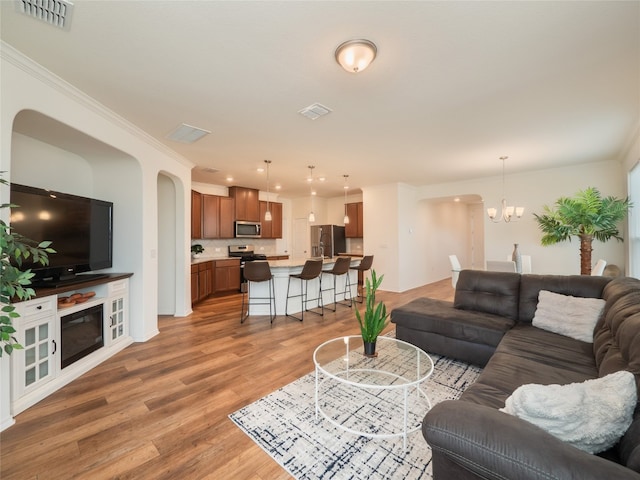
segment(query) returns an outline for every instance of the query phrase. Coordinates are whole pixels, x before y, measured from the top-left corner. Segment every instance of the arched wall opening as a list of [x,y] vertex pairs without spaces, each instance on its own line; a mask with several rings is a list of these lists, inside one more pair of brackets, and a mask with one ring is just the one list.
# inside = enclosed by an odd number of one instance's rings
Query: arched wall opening
[[[130,155],[102,142],[59,121],[34,110],[21,110],[14,118],[11,140],[11,155],[10,182],[105,200],[113,202],[113,265],[109,272],[134,272],[130,285],[132,299],[141,288],[141,275],[135,275],[142,271],[142,232],[140,227],[142,219],[142,172],[138,161]],[[135,315],[136,305],[132,301],[130,332],[134,338],[144,336],[145,328],[142,315]]]

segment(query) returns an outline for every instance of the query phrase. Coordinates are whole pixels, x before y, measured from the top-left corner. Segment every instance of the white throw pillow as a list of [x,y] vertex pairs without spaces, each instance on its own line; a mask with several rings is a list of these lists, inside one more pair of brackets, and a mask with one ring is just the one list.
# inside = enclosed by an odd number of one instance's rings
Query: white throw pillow
[[532,322],[533,326],[589,343],[593,343],[594,328],[602,312],[606,302],[602,299],[596,298],[584,298],[554,293],[542,289],[539,293],[537,308]]
[[562,440],[589,453],[596,453],[604,451],[612,447],[628,429],[632,422],[637,399],[635,376],[629,371],[620,371],[601,378],[565,385],[550,385],[528,384],[517,388],[505,402],[505,406],[500,411],[516,416],[536,425]]

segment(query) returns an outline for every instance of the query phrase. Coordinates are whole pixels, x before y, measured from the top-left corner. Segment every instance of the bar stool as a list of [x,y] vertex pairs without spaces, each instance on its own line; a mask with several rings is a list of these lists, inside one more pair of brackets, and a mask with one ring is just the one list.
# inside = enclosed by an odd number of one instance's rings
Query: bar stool
[[[304,265],[300,274],[290,274],[288,283],[285,314],[303,322],[304,312],[307,311],[322,316],[324,312],[321,292],[322,288],[321,283],[321,277],[323,260],[307,260]],[[288,313],[288,308],[289,298],[301,297],[301,316],[299,317]],[[320,283],[316,298],[308,299],[308,282],[318,278]],[[291,279],[300,279],[300,294],[294,295],[290,295]],[[307,301],[318,301],[318,307],[313,308],[320,308],[320,312],[314,311],[307,308]]]
[[[330,287],[323,290],[320,293],[333,290],[333,309],[326,307],[335,312],[337,308],[337,303],[351,308],[353,300],[351,296],[351,286],[349,274],[351,259],[350,257],[338,257],[333,267],[328,270],[323,270],[322,274],[329,274],[333,275],[333,287]],[[337,277],[346,275],[345,283],[345,287],[342,292],[337,292],[336,284]],[[342,302],[337,302],[337,297],[338,293],[344,296]],[[347,293],[349,298],[347,299]]]
[[[243,290],[242,299],[241,324],[249,315],[249,309],[251,305],[269,305],[269,312],[270,322],[272,323],[276,316],[276,308],[274,282],[269,263],[265,261],[247,261],[244,265],[244,277],[247,281],[247,288],[245,293]],[[256,297],[251,295],[251,284],[259,282],[268,282],[269,296]],[[245,295],[248,296],[246,304],[246,316],[245,313]]]
[[363,290],[364,278],[365,272],[371,268],[373,261],[373,255],[368,256],[364,256],[359,265],[355,267],[351,267],[352,270],[358,270],[357,296],[355,301],[363,304],[364,299]]

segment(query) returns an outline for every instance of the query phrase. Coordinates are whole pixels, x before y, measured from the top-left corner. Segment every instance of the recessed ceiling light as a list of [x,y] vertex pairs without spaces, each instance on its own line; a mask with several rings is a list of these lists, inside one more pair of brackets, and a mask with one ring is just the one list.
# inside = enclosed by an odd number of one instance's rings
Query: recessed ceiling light
[[275,189],[278,190],[279,190],[283,187],[282,186],[278,184],[279,185],[275,185]]
[[233,181],[233,177],[231,176],[227,176],[226,179],[227,182],[231,182]]
[[190,144],[211,133],[211,131],[206,130],[196,127],[189,125],[183,123],[167,135],[168,139],[182,143]]

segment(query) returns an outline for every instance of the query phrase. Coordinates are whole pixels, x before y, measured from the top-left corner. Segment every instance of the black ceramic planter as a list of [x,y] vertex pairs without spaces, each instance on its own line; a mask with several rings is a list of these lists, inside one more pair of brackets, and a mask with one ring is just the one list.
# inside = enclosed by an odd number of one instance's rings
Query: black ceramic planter
[[368,357],[375,357],[377,356],[376,349],[376,342],[368,342],[364,341],[364,355]]

